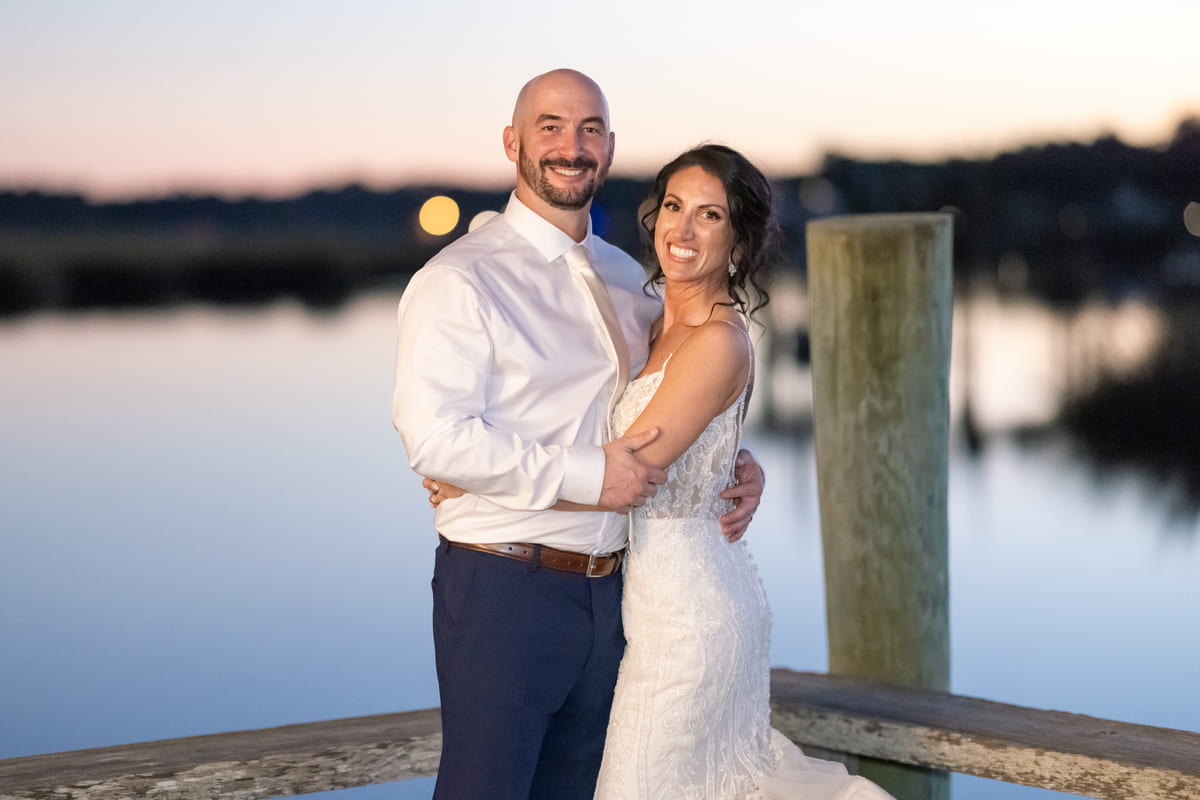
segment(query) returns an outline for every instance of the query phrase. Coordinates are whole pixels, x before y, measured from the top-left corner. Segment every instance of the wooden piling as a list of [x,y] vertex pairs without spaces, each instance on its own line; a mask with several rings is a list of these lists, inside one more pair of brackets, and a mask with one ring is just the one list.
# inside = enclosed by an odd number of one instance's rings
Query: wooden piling
[[[949,690],[948,543],[948,387],[952,305],[952,220],[947,213],[842,216],[810,222],[807,231],[814,404],[814,429],[825,573],[830,673],[937,691]],[[862,771],[900,798],[949,798],[948,775],[910,767],[864,762]]]

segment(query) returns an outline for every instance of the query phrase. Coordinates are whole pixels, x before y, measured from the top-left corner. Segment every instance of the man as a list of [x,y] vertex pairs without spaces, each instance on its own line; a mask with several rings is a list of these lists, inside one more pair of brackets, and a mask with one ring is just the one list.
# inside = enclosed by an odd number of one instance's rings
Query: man
[[[591,798],[594,789],[624,637],[620,622],[621,558],[627,535],[625,512],[652,496],[667,474],[639,462],[635,453],[658,434],[607,441],[609,404],[646,362],[650,326],[662,305],[643,293],[644,271],[632,258],[592,234],[589,213],[592,197],[606,177],[615,150],[606,100],[595,82],[574,70],[556,70],[534,78],[521,90],[502,144],[517,168],[517,186],[504,213],[448,246],[415,275],[401,300],[393,419],[415,472],[458,485],[470,493],[441,503],[434,516],[440,538],[433,582],[435,647],[443,723],[443,751],[434,798]],[[739,468],[739,484],[727,493],[740,502],[724,520],[726,533],[740,537],[762,494],[762,470],[749,458]],[[559,500],[605,510],[566,511],[550,508]],[[597,291],[591,269],[604,283]]]

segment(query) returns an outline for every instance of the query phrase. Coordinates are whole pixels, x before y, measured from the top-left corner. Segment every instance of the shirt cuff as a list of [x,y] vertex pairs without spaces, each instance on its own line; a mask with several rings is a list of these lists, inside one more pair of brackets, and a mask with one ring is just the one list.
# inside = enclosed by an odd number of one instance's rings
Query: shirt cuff
[[561,499],[586,505],[596,505],[599,501],[603,486],[605,455],[602,447],[590,445],[577,445],[564,448],[566,456],[565,468],[559,496]]

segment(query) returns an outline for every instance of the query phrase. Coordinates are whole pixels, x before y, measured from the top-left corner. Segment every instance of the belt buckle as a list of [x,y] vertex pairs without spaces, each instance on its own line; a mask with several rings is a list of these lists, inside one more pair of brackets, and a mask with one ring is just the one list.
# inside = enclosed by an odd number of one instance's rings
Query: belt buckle
[[589,578],[598,577],[598,576],[592,573],[596,562],[597,554],[591,553],[588,558],[588,564],[585,573],[585,577]]

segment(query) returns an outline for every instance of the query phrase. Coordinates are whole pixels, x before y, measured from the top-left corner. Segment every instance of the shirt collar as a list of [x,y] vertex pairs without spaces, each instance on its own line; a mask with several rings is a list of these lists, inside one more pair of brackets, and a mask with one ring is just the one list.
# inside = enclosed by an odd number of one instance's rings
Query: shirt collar
[[[514,230],[525,238],[549,261],[553,261],[563,256],[569,249],[577,244],[571,237],[522,203],[514,189],[504,212],[504,218]],[[594,253],[592,222],[589,214],[586,236],[581,243],[586,247],[589,253]]]

